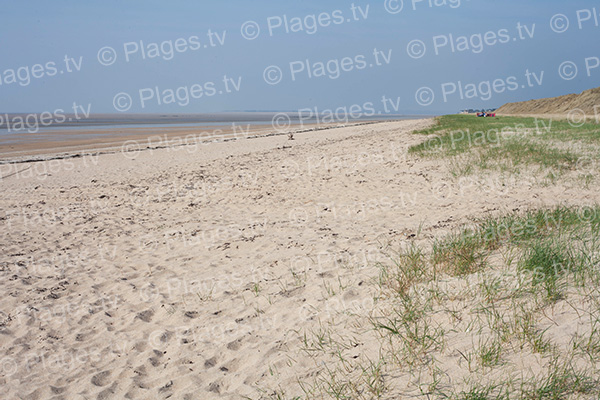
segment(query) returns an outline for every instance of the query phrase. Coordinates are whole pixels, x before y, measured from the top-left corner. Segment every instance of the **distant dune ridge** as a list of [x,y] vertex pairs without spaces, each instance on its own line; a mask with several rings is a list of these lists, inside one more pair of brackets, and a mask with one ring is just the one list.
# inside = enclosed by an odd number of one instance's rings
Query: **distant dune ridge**
[[522,102],[508,103],[498,109],[496,113],[503,114],[567,114],[571,111],[577,109],[584,111],[588,115],[595,115],[600,112],[600,86],[583,92],[579,94],[570,94],[557,97],[526,101]]

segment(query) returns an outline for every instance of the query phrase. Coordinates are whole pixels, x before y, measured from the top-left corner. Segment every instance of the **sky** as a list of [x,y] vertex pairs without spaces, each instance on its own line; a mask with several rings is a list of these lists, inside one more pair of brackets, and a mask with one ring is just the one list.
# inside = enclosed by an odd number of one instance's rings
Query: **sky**
[[357,113],[439,114],[456,112],[465,108],[496,108],[505,103],[575,93],[600,85],[600,4],[595,0],[569,0],[504,1],[480,0],[266,1],[130,0],[126,1],[2,0],[0,19],[0,112],[53,112],[58,109],[97,113],[205,113],[229,111],[304,111],[353,110]]

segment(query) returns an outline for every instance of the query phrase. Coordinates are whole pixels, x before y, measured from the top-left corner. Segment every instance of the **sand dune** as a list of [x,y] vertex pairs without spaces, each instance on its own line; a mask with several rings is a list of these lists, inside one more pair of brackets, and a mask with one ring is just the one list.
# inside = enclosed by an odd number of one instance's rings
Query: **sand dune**
[[497,114],[508,115],[566,115],[572,112],[584,114],[589,118],[597,118],[600,111],[600,88],[593,88],[585,91],[579,94],[570,94],[558,97],[539,99],[505,104],[497,110]]
[[[180,147],[0,166],[2,237],[0,263],[2,297],[0,301],[0,382],[4,398],[44,399],[51,398],[173,398],[192,399],[261,397],[261,391],[283,386],[290,394],[301,393],[296,380],[313,376],[320,367],[302,352],[301,330],[318,330],[323,321],[334,320],[341,333],[348,332],[353,321],[348,310],[360,313],[373,308],[375,263],[385,259],[379,250],[388,242],[398,246],[421,229],[423,242],[441,235],[476,216],[541,205],[591,203],[600,200],[598,190],[563,185],[537,186],[534,176],[502,183],[494,178],[452,181],[443,162],[407,156],[406,147],[423,139],[410,131],[431,125],[431,119],[382,123],[298,134],[293,142],[280,136],[205,145],[193,148]],[[377,352],[377,342],[357,342],[356,353]]]

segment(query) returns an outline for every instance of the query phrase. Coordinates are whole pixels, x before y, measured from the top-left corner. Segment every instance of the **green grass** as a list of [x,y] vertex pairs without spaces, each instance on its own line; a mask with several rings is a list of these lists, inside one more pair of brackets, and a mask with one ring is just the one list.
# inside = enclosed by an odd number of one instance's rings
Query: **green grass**
[[440,397],[461,400],[507,400],[511,399],[526,400],[560,400],[572,398],[598,398],[592,396],[598,394],[598,380],[586,373],[577,371],[568,365],[559,365],[560,361],[555,361],[556,364],[551,365],[551,369],[547,375],[538,377],[521,383],[521,387],[517,390],[510,390],[508,383],[497,385],[473,385],[469,390],[461,392],[457,394],[446,394]]
[[[409,148],[409,153],[431,157],[445,157],[468,156],[473,158],[455,166],[452,172],[456,175],[468,175],[478,170],[496,170],[516,172],[523,166],[534,166],[551,170],[559,173],[581,167],[582,158],[600,159],[599,151],[593,149],[593,145],[600,146],[600,125],[593,123],[586,123],[578,127],[571,126],[566,120],[550,120],[522,117],[477,118],[471,115],[448,115],[437,118],[435,125],[427,129],[416,131],[415,134],[429,136],[425,141]],[[567,148],[569,144],[580,144],[589,146],[587,154]]]
[[455,398],[459,400],[493,400],[510,399],[508,393],[502,391],[503,388],[500,386],[473,386],[470,390],[461,392],[456,396],[452,396],[451,398]]
[[[406,382],[419,398],[548,400],[572,398],[592,398],[600,393],[598,362],[600,358],[600,303],[598,299],[600,276],[600,204],[587,207],[561,206],[517,212],[476,220],[469,226],[433,241],[431,246],[412,244],[395,253],[387,253],[390,262],[379,264],[379,277],[372,280],[378,285],[376,310],[343,325],[356,331],[344,331],[343,337],[335,334],[338,321],[303,334],[301,348],[314,361],[317,372],[299,381],[306,399],[320,398],[349,399],[398,398]],[[578,316],[577,325],[591,325],[571,337],[569,343],[556,331],[554,323],[565,326],[557,317],[563,314],[564,307],[573,307]],[[377,344],[370,352],[355,353],[362,343]],[[456,357],[452,371],[448,371],[447,357]],[[533,363],[532,368],[521,366],[516,360]],[[463,336],[472,342],[468,348]]]
[[502,344],[498,341],[491,341],[491,343],[487,343],[479,348],[479,356],[480,362],[483,367],[492,367],[501,364]]
[[566,271],[574,269],[575,260],[567,243],[553,238],[554,239],[537,240],[528,248],[527,248],[519,266],[521,272],[528,271],[531,276],[531,283],[533,286],[542,285],[549,300],[557,300],[561,298],[560,291],[558,287],[558,280]]
[[523,390],[521,398],[529,400],[559,400],[568,398],[573,395],[590,395],[598,393],[598,381],[588,374],[584,372],[578,371],[568,364],[567,360],[558,359],[553,361],[548,374],[540,379],[530,383]]
[[542,268],[541,272],[551,277],[555,276],[554,267],[562,266],[566,268],[573,266],[574,256],[567,248],[571,245],[567,239],[557,239],[565,236],[590,235],[600,227],[600,206],[585,208],[574,208],[560,206],[552,209],[534,210],[521,214],[515,214],[494,218],[487,218],[476,222],[474,227],[466,228],[434,242],[431,260],[434,269],[455,276],[469,274],[484,269],[491,254],[505,245],[524,249],[526,253],[522,265],[522,271],[537,271]]
[[424,280],[427,276],[427,262],[425,253],[420,247],[411,245],[408,249],[402,252],[397,252],[392,255],[388,255],[389,259],[392,264],[391,268],[383,264],[379,264],[380,270],[379,282],[387,287],[397,292],[400,296],[404,297],[413,284]]

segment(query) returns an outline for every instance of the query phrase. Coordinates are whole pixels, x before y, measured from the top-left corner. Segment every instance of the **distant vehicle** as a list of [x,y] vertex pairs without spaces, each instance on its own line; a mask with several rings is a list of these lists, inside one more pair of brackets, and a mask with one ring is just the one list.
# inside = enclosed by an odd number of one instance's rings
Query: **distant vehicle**
[[496,114],[494,113],[482,112],[478,112],[477,115],[477,117],[496,117]]

